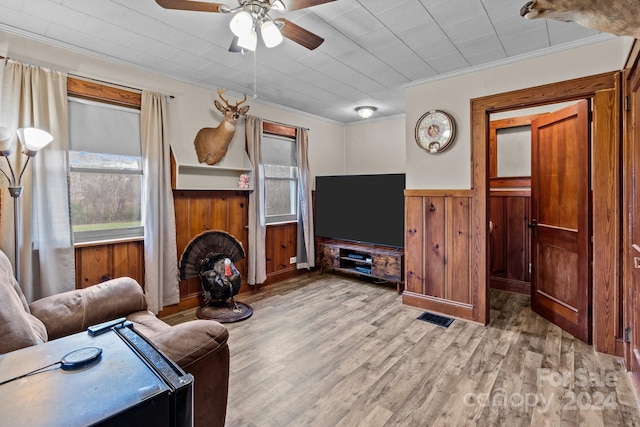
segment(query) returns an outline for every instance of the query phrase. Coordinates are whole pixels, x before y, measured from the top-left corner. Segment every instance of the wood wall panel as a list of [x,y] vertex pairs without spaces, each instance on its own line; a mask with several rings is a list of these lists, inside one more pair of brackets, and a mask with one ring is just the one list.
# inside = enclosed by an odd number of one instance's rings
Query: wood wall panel
[[265,243],[267,278],[265,284],[273,283],[279,281],[297,274],[296,265],[289,262],[292,257],[296,257],[297,249],[297,223],[284,223],[280,224],[268,225],[266,230]]
[[425,294],[440,298],[447,298],[446,291],[446,282],[445,269],[447,260],[446,255],[445,224],[446,214],[445,197],[425,197],[424,204],[425,208],[425,212],[423,228],[425,244],[424,269],[424,284]]
[[490,214],[489,218],[492,224],[492,229],[490,233],[490,274],[493,275],[501,274],[507,270],[506,255],[506,233],[505,204],[505,198],[501,197],[491,197],[490,202]]
[[75,247],[76,276],[76,288],[84,288],[114,278],[125,276],[135,278],[144,288],[144,245],[142,241],[133,241],[129,242],[114,243]]
[[490,201],[490,216],[493,226],[493,230],[490,235],[491,242],[490,251],[490,283],[492,288],[519,293],[530,294],[530,271],[529,266],[531,261],[530,238],[530,231],[527,226],[530,215],[530,194],[519,191],[508,191],[491,192]]
[[469,269],[470,257],[470,202],[468,198],[448,198],[449,206],[448,210],[451,212],[451,227],[448,228],[449,237],[447,242],[450,242],[451,248],[449,259],[454,260],[456,264],[450,265],[447,259],[448,285],[447,299],[467,304],[471,304],[471,297]]
[[450,315],[470,320],[476,320],[473,308],[477,294],[474,290],[470,267],[472,259],[472,205],[469,191],[450,191],[406,190],[405,195],[405,260],[406,282],[402,299],[405,304],[431,311],[446,312]]
[[507,277],[523,281],[528,281],[528,247],[529,243],[527,238],[528,234],[527,221],[529,209],[528,198],[522,197],[509,197],[506,201],[506,225],[507,229],[506,238]]
[[[198,191],[174,190],[174,199],[177,233],[176,238],[178,259],[190,241],[199,234],[208,230],[220,230],[228,232],[239,240],[246,250],[248,242],[248,235],[245,227],[248,223],[248,193],[239,191]],[[181,310],[187,306],[194,306],[194,300],[198,300],[201,289],[200,278],[191,278],[180,282]],[[246,280],[247,273],[246,260],[241,260],[235,264],[243,278],[243,286],[246,290]]]
[[[246,250],[248,246],[248,193],[240,191],[182,191],[174,190],[174,201],[176,220],[176,242],[178,259],[192,238],[206,230],[222,230],[228,232],[237,238]],[[76,288],[83,288],[99,283],[110,278],[125,276],[133,277],[144,287],[144,243],[140,241],[91,245],[76,248]],[[267,227],[266,241],[268,266],[266,284],[275,282],[299,273],[294,264],[290,264],[290,258],[296,256],[297,235],[296,223],[286,223]],[[195,307],[202,303],[200,295],[202,289],[199,278],[192,278],[180,282],[180,303],[174,306],[166,307],[159,315],[168,315],[184,309]],[[249,289],[246,283],[247,269],[247,258],[234,263],[244,278],[240,292],[244,292]]]
[[424,259],[424,228],[423,224],[425,216],[424,211],[424,197],[405,197],[405,292],[421,295],[426,294],[425,288],[424,271],[425,264]]

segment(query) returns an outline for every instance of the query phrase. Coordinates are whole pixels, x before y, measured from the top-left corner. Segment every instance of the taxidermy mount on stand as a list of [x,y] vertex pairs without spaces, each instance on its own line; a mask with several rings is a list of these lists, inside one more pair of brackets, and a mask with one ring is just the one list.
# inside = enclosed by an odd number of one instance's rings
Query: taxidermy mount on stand
[[194,143],[197,156],[200,163],[206,163],[209,165],[214,165],[221,161],[227,152],[228,147],[235,133],[237,121],[241,115],[245,115],[249,109],[249,106],[238,107],[246,101],[246,96],[234,105],[230,105],[228,101],[222,95],[226,90],[218,89],[218,95],[224,104],[214,99],[214,106],[225,116],[216,128],[203,128],[199,130],[195,138]]
[[252,316],[253,310],[249,305],[235,300],[234,296],[239,292],[241,284],[241,276],[234,264],[245,257],[245,252],[240,242],[233,236],[225,231],[217,230],[207,230],[194,237],[186,246],[180,258],[179,265],[180,279],[183,280],[196,277],[200,278],[205,303],[196,312],[196,316],[201,319],[210,319],[225,323],[235,322]]
[[628,36],[640,39],[640,1],[636,0],[536,0],[527,2],[520,10],[520,15],[527,19],[533,19],[542,18],[568,22],[571,21],[588,28],[621,36]]

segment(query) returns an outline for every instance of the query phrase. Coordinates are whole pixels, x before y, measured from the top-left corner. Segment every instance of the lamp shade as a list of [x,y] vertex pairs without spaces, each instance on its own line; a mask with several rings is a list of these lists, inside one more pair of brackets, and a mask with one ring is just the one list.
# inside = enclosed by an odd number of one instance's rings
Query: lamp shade
[[361,106],[356,108],[354,109],[361,118],[366,119],[372,115],[377,109],[376,107],[370,106]]
[[245,11],[239,11],[233,18],[230,22],[230,28],[233,34],[241,38],[247,35],[251,32],[253,25],[253,18],[249,12]]
[[31,127],[29,128],[21,128],[16,131],[23,148],[22,151],[25,155],[32,157],[36,155],[36,153],[47,145],[53,140],[53,136],[49,133],[40,129]]
[[250,31],[249,33],[243,36],[239,36],[238,42],[238,46],[251,51],[255,51],[257,46],[257,35],[255,31]]
[[11,129],[0,125],[0,156],[10,156],[12,149],[12,143],[11,136],[12,138],[12,133]]
[[270,48],[274,47],[278,45],[283,41],[283,37],[280,31],[277,27],[273,22],[269,20],[265,20],[261,25],[261,34],[266,47]]

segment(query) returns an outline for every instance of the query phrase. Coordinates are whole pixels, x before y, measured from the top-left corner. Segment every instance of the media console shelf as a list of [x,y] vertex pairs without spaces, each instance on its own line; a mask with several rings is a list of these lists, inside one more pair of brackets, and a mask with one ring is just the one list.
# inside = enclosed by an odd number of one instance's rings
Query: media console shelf
[[324,268],[388,281],[396,284],[397,292],[402,294],[404,286],[404,264],[403,260],[404,254],[403,250],[394,248],[336,240],[317,239],[316,243],[317,253],[317,263],[321,268],[321,273]]

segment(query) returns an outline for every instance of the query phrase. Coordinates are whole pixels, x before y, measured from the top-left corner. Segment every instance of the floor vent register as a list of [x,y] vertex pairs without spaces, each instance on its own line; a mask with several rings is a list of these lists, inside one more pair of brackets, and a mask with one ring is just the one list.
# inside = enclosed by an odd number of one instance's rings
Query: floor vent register
[[448,328],[450,324],[454,321],[454,319],[431,313],[425,312],[416,319],[435,324],[443,327]]

